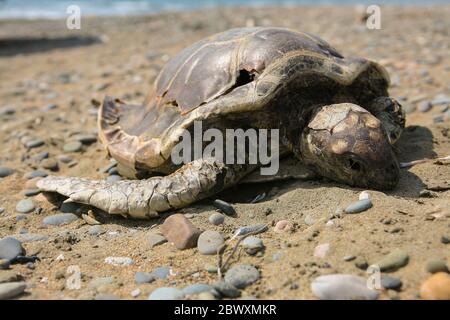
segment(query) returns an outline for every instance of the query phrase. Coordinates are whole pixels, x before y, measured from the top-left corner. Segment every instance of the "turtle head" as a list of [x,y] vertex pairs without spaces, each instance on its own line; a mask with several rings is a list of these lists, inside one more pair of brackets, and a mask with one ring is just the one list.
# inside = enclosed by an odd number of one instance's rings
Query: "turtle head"
[[364,109],[356,105],[348,103],[343,103],[319,107],[314,110],[307,126],[302,133],[298,150],[300,158],[307,164],[313,166],[316,172],[325,177],[354,186],[381,190],[394,188],[399,181],[399,165],[385,131],[379,120]]

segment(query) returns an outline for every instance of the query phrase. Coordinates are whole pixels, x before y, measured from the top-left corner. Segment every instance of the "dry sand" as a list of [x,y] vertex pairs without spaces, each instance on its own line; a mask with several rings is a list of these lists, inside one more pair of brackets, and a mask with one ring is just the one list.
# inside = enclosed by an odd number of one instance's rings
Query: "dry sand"
[[[23,243],[28,255],[36,254],[40,259],[32,269],[17,263],[11,268],[23,275],[29,287],[22,299],[94,298],[99,291],[130,300],[132,290],[140,288],[142,293],[137,299],[145,299],[151,291],[160,286],[182,287],[188,284],[213,282],[217,277],[205,270],[205,266],[216,262],[215,256],[203,256],[195,249],[180,251],[168,243],[150,249],[147,240],[150,229],[159,230],[162,219],[147,221],[126,220],[96,213],[106,233],[99,236],[88,235],[89,226],[81,220],[60,227],[42,228],[42,218],[59,212],[56,207],[39,195],[34,200],[42,210],[28,215],[23,220],[15,210],[16,203],[23,198],[24,174],[43,165],[30,159],[36,154],[47,150],[52,160],[63,153],[62,144],[78,133],[96,133],[96,101],[101,101],[107,93],[131,102],[141,103],[162,66],[182,48],[206,36],[234,27],[249,25],[282,26],[317,34],[346,55],[358,55],[378,61],[389,69],[392,80],[391,96],[400,98],[408,110],[440,95],[450,96],[450,57],[449,52],[450,6],[433,7],[382,7],[382,30],[367,30],[361,20],[361,13],[354,7],[232,8],[180,13],[171,13],[142,17],[83,19],[81,30],[66,30],[64,21],[0,21],[0,108],[11,106],[16,112],[11,115],[0,115],[0,166],[14,168],[16,173],[0,180],[0,206],[6,210],[0,216],[0,237],[25,233],[48,235],[48,240]],[[226,218],[224,226],[212,226],[207,219],[216,210],[208,200],[179,211],[193,215],[191,221],[200,228],[217,230],[230,237],[237,227],[259,223],[269,223],[271,229],[260,236],[266,247],[265,254],[254,257],[240,254],[238,263],[250,263],[258,267],[262,275],[259,281],[243,290],[243,295],[266,299],[295,299],[314,298],[310,288],[311,279],[322,274],[343,273],[366,276],[365,272],[343,258],[350,255],[366,259],[370,264],[396,247],[405,250],[411,256],[408,265],[391,274],[404,282],[401,292],[382,291],[380,298],[416,299],[420,285],[429,275],[425,269],[427,261],[438,258],[450,259],[449,245],[441,242],[441,236],[450,236],[450,163],[428,162],[402,171],[400,184],[393,192],[370,192],[375,207],[365,212],[333,220],[333,226],[325,226],[331,214],[357,199],[361,190],[325,181],[294,181],[253,186],[239,186],[221,196],[234,203],[238,216]],[[407,127],[396,147],[401,162],[450,155],[449,113],[442,113],[443,106],[434,106],[429,112],[408,112]],[[110,163],[101,145],[84,146],[82,152],[69,154],[77,163],[72,167],[59,161],[59,171],[53,174],[100,178],[108,176],[98,171]],[[151,271],[158,266],[169,266],[178,274],[166,282],[159,280],[150,284],[136,285],[133,274],[138,271]],[[66,289],[67,267],[79,265],[83,281],[81,290]],[[283,219],[291,220],[297,227],[290,234],[273,233],[273,223]],[[135,260],[132,266],[116,267],[103,263],[106,256],[125,256]],[[102,286],[96,290],[87,288],[92,278],[115,276],[113,284]],[[25,137],[35,137],[44,140],[44,146],[27,150],[21,141]],[[313,258],[314,247],[326,243],[331,244],[326,258]],[[263,192],[269,194],[265,200],[257,204],[244,203]],[[420,190],[436,189],[429,198],[419,197]],[[436,123],[435,116],[442,116],[444,122]],[[78,212],[86,212],[88,208],[82,207]],[[64,259],[55,259],[63,253]]]

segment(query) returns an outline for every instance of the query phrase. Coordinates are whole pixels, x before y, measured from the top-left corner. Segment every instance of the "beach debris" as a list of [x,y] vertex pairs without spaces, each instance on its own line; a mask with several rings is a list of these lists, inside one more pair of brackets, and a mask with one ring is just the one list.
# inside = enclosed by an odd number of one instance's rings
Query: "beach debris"
[[263,224],[256,224],[258,225],[247,226],[241,227],[236,230],[234,234],[230,240],[232,240],[239,236],[243,236],[251,234],[256,234],[264,232],[268,230],[268,229],[267,225]]
[[415,160],[408,162],[400,162],[400,168],[408,168],[418,164],[434,161],[434,162],[438,162],[443,161],[450,160],[450,155],[447,156],[433,159],[427,159],[429,158],[423,159]]

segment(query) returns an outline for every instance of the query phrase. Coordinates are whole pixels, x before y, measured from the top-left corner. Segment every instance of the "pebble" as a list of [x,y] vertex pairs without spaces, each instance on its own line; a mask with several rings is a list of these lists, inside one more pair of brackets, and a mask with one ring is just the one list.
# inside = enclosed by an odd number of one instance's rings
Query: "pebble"
[[447,265],[445,260],[441,259],[435,259],[429,261],[426,266],[426,271],[433,274],[435,273],[442,272],[449,272]]
[[9,283],[6,283],[0,284],[0,300],[12,299],[23,293],[27,287],[25,282],[13,282]]
[[57,161],[54,159],[45,159],[41,162],[41,166],[45,169],[47,169],[53,171],[57,171],[59,170],[59,166]]
[[291,222],[287,220],[281,220],[277,222],[274,228],[274,232],[279,233],[285,233],[292,230],[293,228],[293,226]]
[[343,259],[345,261],[350,262],[348,261],[352,261],[357,258],[353,255],[346,255],[348,256],[344,256]]
[[225,241],[223,237],[219,232],[210,230],[206,230],[208,231],[205,231],[199,236],[197,244],[198,249],[201,254],[208,255],[213,255],[217,254],[217,250],[223,245]]
[[71,213],[63,213],[59,214],[48,216],[43,219],[43,224],[47,226],[59,226],[63,225],[68,224],[79,219],[75,214]]
[[32,212],[35,208],[35,204],[34,204],[33,200],[29,199],[23,199],[18,202],[16,206],[16,211],[20,213],[28,213]]
[[31,159],[33,161],[38,163],[45,159],[47,159],[49,157],[49,153],[48,151],[44,151],[42,152],[41,152],[32,156]]
[[242,265],[237,265],[228,270],[225,275],[224,279],[226,282],[231,284],[237,288],[242,289],[255,282],[260,278],[260,273],[253,265],[245,264],[240,264]]
[[378,266],[380,269],[380,271],[391,272],[403,267],[408,264],[409,259],[409,255],[404,251],[400,249],[396,249],[386,255],[374,264]]
[[395,290],[397,291],[401,289],[402,285],[402,281],[398,278],[392,277],[386,275],[382,275],[381,278],[381,286],[386,289],[390,289]]
[[207,291],[203,292],[202,292],[197,295],[197,300],[216,300],[216,296],[211,292]]
[[150,283],[154,281],[155,281],[155,277],[150,273],[144,272],[136,272],[135,275],[135,281],[137,284]]
[[34,139],[30,140],[25,143],[25,147],[26,147],[30,149],[32,148],[36,148],[42,146],[44,143],[44,141],[40,139]]
[[434,274],[426,280],[423,283],[420,289],[420,297],[425,300],[450,300],[450,274],[442,272],[439,272]]
[[0,214],[4,213],[5,212],[5,208],[1,207],[0,208]]
[[304,218],[304,220],[305,224],[309,226],[313,225],[315,223],[315,219],[312,216],[308,215]]
[[148,299],[151,300],[180,300],[184,298],[184,292],[176,288],[166,287],[161,287],[156,289],[150,294]]
[[370,199],[370,193],[367,191],[362,191],[359,195],[359,200]]
[[254,255],[258,252],[263,251],[264,247],[263,241],[259,238],[253,236],[249,236],[242,241],[242,246],[243,246],[246,253],[250,255]]
[[57,156],[58,161],[60,161],[60,162],[68,164],[69,163],[74,160],[73,159],[73,158],[67,155],[62,154]]
[[417,110],[424,113],[425,112],[429,112],[427,111],[431,110],[432,106],[433,106],[430,101],[422,101],[424,102],[420,102],[417,107]]
[[331,274],[329,275],[319,276],[312,281],[311,286],[312,291],[319,299],[326,300],[352,300],[356,299],[361,300],[376,300],[378,297],[378,292],[367,287],[366,279],[354,275],[346,274]]
[[102,226],[98,225],[92,225],[94,226],[90,226],[88,230],[88,234],[92,236],[98,236],[106,232],[103,228]]
[[218,269],[216,265],[209,264],[205,266],[205,270],[209,273],[217,273]]
[[224,220],[225,220],[225,216],[223,214],[217,213],[213,213],[215,214],[210,215],[208,220],[209,220],[210,223],[214,225],[218,225],[223,224]]
[[49,236],[42,234],[27,233],[23,234],[20,234],[15,237],[22,243],[29,243],[41,241],[45,241],[49,239]]
[[199,294],[203,292],[210,292],[216,295],[218,295],[218,292],[216,291],[214,287],[207,284],[192,284],[182,289],[183,294],[187,296],[190,295]]
[[170,267],[159,267],[157,268],[151,272],[151,276],[153,276],[156,280],[156,278],[159,279],[167,280],[171,273],[171,271]]
[[31,179],[39,177],[43,178],[48,176],[48,173],[44,171],[40,170],[35,170],[30,172],[29,172],[23,176],[27,179]]
[[132,291],[131,291],[130,295],[134,298],[138,297],[141,293],[141,291],[138,287],[137,289],[135,289]]
[[217,199],[213,201],[213,205],[224,213],[229,216],[233,216],[236,215],[236,212],[232,205],[222,200],[218,199]]
[[10,168],[4,167],[0,167],[0,178],[3,178],[8,176],[12,174],[13,172],[14,174],[14,170]]
[[370,199],[363,199],[349,205],[344,211],[345,213],[349,214],[353,214],[362,212],[367,210],[373,206],[373,205]]
[[77,135],[76,138],[77,140],[83,144],[84,144],[88,145],[93,143],[97,141],[97,136],[92,134],[83,134],[81,135]]
[[191,248],[195,247],[200,234],[200,230],[195,227],[183,214],[175,214],[168,217],[161,226],[161,230],[164,236],[168,241],[172,243],[180,250]]
[[106,181],[111,182],[115,182],[123,180],[123,178],[121,176],[117,175],[111,175],[107,177],[106,180]]
[[38,195],[41,191],[38,189],[27,189],[23,191],[23,195],[27,197],[32,197]]
[[240,297],[241,294],[239,289],[238,289],[233,285],[227,282],[223,281],[219,281],[211,285],[224,297],[231,298],[235,298]]
[[319,258],[325,258],[330,248],[330,244],[329,243],[325,243],[325,244],[318,245],[314,250],[314,257]]
[[125,257],[108,257],[104,259],[105,263],[110,264],[116,266],[126,266],[131,265],[133,264],[133,260],[131,258]]
[[167,242],[167,240],[163,235],[156,233],[150,233],[148,237],[148,243],[151,249],[152,248]]
[[449,244],[450,242],[450,238],[446,236],[441,236],[441,239],[440,240],[442,244]]
[[79,141],[72,141],[67,143],[63,146],[63,150],[66,152],[80,152],[82,149],[82,143]]

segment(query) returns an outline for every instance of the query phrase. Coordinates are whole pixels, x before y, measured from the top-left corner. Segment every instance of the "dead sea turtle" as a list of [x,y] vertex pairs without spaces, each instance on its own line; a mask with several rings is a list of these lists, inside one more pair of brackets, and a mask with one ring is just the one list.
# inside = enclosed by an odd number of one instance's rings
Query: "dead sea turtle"
[[280,154],[292,154],[321,176],[354,186],[376,189],[393,189],[399,180],[399,169],[392,145],[398,138],[404,126],[404,115],[400,105],[387,94],[389,79],[386,70],[376,63],[362,58],[345,58],[327,43],[314,35],[278,28],[257,28],[233,29],[204,39],[181,51],[163,68],[143,105],[131,105],[107,96],[99,111],[98,123],[100,138],[110,155],[117,160],[119,172],[128,178],[139,179],[110,182],[71,177],[48,177],[38,182],[39,190],[60,193],[72,201],[92,205],[110,213],[139,218],[154,217],[160,212],[182,207],[215,194],[235,184],[261,164],[226,164],[219,158],[200,158],[181,166],[173,165],[170,152],[182,139],[184,129],[193,132],[194,121],[201,121],[203,131],[213,127],[223,132],[229,128],[279,129]]

